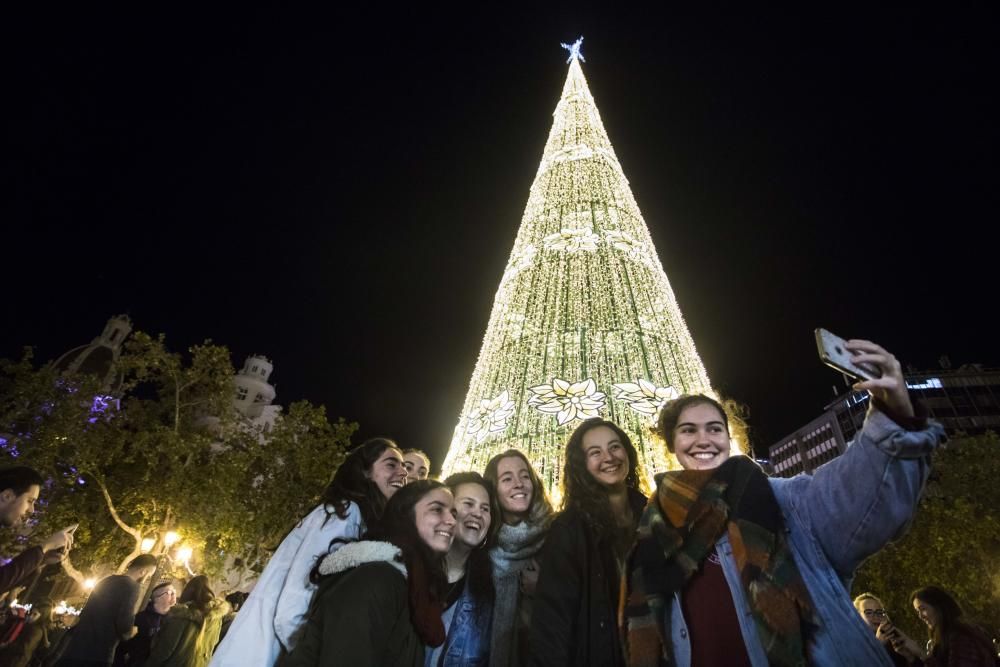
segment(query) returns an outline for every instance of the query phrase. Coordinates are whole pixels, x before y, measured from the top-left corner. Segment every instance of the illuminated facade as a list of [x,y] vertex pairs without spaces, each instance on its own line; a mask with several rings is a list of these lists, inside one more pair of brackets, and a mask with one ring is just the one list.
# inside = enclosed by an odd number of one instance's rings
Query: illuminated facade
[[510,256],[500,283],[466,399],[443,468],[444,474],[461,470],[482,471],[492,455],[513,447],[528,455],[550,491],[558,489],[565,442],[580,420],[598,415],[615,421],[631,435],[649,474],[669,468],[664,449],[648,432],[660,404],[679,393],[711,392],[710,383],[622,169],[606,133],[581,68],[578,43],[572,47],[568,75],[554,114],[554,120]]

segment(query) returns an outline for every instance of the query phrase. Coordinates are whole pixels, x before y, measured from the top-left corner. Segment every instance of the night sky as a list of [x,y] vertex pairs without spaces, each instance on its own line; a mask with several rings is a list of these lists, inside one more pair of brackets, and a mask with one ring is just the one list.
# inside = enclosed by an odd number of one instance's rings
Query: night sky
[[624,5],[615,13],[561,12],[471,16],[417,9],[331,10],[324,14],[142,12],[8,17],[5,34],[0,262],[5,276],[0,357],[16,357],[29,344],[46,360],[94,338],[112,314],[129,313],[138,329],[164,334],[176,350],[207,339],[230,346],[237,367],[250,352],[273,359],[279,404],[306,398],[362,425],[359,437],[386,434],[431,453],[439,467],[463,402],[496,291],[517,231],[567,69],[562,43],[583,34],[584,72],[713,385],[749,406],[758,451],[819,414],[843,380],[817,360],[811,331],[817,326],[881,342],[914,368],[935,368],[943,354],[952,362],[998,366],[996,315],[997,134],[995,17],[983,10],[843,9],[829,4],[824,14],[637,13]]

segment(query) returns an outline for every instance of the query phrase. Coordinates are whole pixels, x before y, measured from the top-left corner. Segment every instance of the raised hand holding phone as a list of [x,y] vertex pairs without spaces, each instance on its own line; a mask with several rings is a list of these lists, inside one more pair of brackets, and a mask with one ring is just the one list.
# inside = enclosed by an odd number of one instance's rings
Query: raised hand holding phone
[[909,397],[901,366],[896,358],[882,347],[868,340],[854,339],[846,340],[818,327],[815,331],[816,341],[819,355],[823,362],[859,380],[852,386],[855,391],[868,391],[891,411],[903,417],[914,417],[914,409]]
[[53,534],[46,539],[41,545],[43,552],[51,552],[66,553],[72,548],[74,531],[78,528],[78,524],[73,524]]

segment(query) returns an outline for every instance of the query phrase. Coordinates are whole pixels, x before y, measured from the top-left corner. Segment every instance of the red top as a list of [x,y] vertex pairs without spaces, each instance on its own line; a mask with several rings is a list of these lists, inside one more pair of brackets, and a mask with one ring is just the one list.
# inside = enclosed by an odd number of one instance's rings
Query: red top
[[736,611],[726,578],[714,549],[704,560],[701,567],[686,584],[681,595],[681,607],[687,627],[691,649],[691,667],[752,667],[746,650]]

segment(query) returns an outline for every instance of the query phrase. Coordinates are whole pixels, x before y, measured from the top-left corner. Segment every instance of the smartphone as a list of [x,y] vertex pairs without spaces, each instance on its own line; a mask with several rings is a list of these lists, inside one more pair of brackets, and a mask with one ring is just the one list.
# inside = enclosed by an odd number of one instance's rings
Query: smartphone
[[815,337],[819,356],[824,363],[852,377],[862,380],[871,380],[881,377],[880,369],[872,364],[855,362],[852,353],[848,350],[844,339],[823,328],[815,328]]

